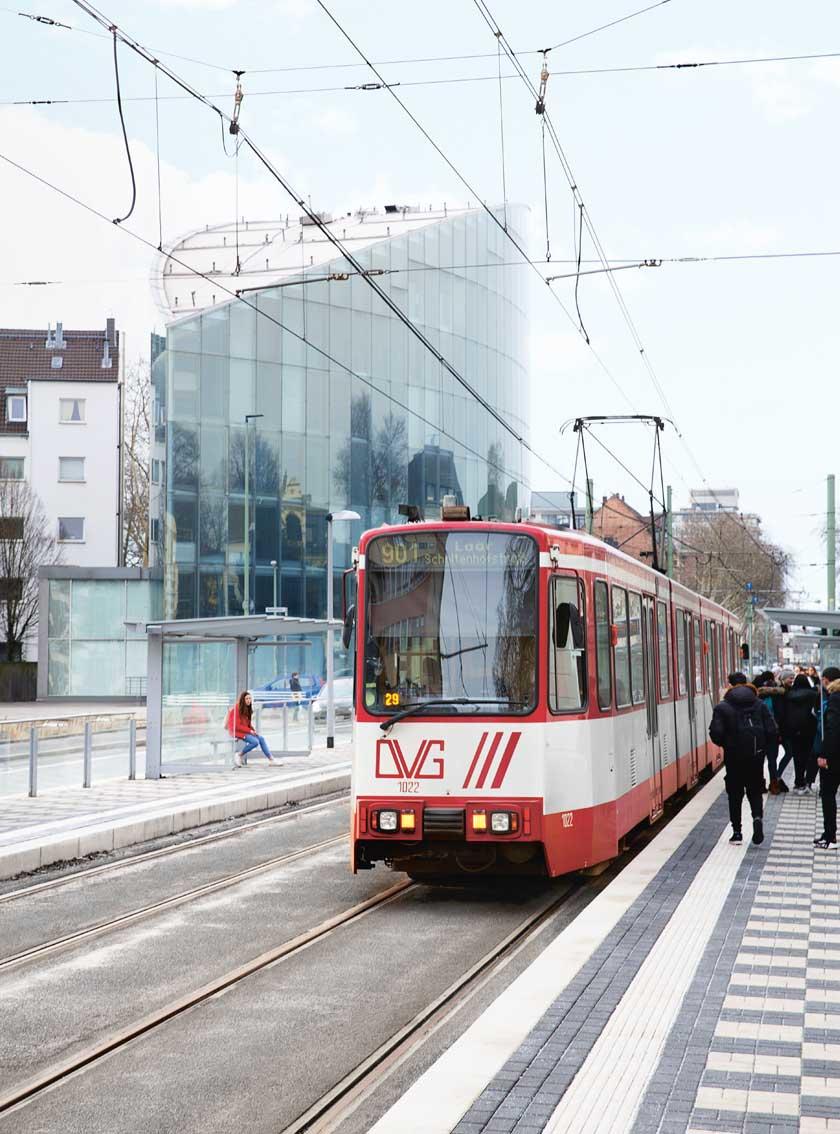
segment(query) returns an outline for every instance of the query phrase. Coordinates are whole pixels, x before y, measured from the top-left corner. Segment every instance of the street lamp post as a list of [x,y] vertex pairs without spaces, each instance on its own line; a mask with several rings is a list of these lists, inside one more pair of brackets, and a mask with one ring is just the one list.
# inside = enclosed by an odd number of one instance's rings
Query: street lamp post
[[278,564],[276,560],[273,560],[269,563],[273,570],[273,606],[276,612],[278,593]]
[[249,476],[250,455],[249,450],[249,421],[265,416],[262,414],[245,414],[244,473],[244,596],[243,610],[246,615],[250,614],[250,499]]
[[361,515],[351,510],[343,510],[338,512],[327,514],[327,621],[326,644],[327,718],[327,736],[326,741],[328,750],[334,748],[335,718],[334,689],[334,661],[333,630],[332,626],[334,603],[333,570],[333,522],[359,520]]

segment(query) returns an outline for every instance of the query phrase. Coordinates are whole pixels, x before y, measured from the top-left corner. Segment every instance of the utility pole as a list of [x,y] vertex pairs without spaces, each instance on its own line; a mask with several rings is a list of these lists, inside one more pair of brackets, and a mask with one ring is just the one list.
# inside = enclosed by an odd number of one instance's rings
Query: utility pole
[[666,550],[666,572],[669,579],[674,577],[673,532],[672,499],[672,488],[669,484],[666,489],[666,507],[665,528]]
[[836,607],[836,530],[835,507],[835,475],[830,473],[827,477],[827,609],[833,611]]
[[770,624],[768,618],[765,613],[764,620],[765,624],[764,645],[764,669],[770,669],[769,646],[769,634]]
[[752,582],[746,583],[748,605],[747,608],[747,628],[748,632],[747,643],[748,660],[750,667],[753,663],[753,642],[754,612],[755,596],[753,592]]

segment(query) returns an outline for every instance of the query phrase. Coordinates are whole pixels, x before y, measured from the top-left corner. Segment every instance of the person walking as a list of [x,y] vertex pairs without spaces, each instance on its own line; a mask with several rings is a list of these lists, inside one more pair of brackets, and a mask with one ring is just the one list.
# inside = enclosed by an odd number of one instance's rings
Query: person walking
[[[780,725],[785,688],[777,684],[776,678],[772,671],[768,670],[757,677],[753,683],[759,697],[773,715],[777,730],[781,731]],[[781,777],[781,773],[777,765],[777,750],[767,756],[769,780],[769,792],[774,795],[788,792],[787,786]]]
[[298,672],[294,671],[291,675],[289,685],[291,697],[295,707],[295,714],[294,719],[299,721],[300,712],[300,708],[302,700],[302,688]]
[[784,696],[784,739],[787,757],[792,756],[795,774],[793,793],[801,795],[808,793],[808,773],[812,750],[817,729],[817,720],[815,712],[819,704],[819,692],[810,686],[807,675],[801,673],[796,675],[791,687]]
[[276,764],[264,736],[257,733],[252,723],[253,709],[252,694],[246,690],[241,693],[236,704],[229,710],[226,726],[229,732],[234,736],[236,741],[241,741],[243,745],[240,751],[234,753],[234,765],[240,767],[247,762],[247,754],[258,746],[266,757],[269,764]]
[[778,734],[772,714],[742,673],[733,673],[728,676],[728,688],[723,700],[715,706],[709,728],[711,741],[724,749],[725,781],[732,829],[731,844],[738,845],[743,842],[741,817],[743,798],[746,793],[753,821],[752,841],[756,845],[763,843],[763,772],[765,758],[772,754],[774,760],[778,750]]
[[821,734],[817,741],[817,762],[820,779],[820,797],[823,815],[823,834],[813,841],[817,849],[837,850],[837,812],[836,795],[840,781],[840,668],[827,666],[822,675],[824,698],[822,706]]

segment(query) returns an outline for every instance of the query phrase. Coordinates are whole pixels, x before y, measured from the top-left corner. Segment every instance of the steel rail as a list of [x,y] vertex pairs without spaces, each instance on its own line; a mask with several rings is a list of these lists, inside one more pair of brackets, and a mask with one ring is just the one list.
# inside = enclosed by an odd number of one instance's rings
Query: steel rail
[[130,925],[194,900],[223,890],[278,867],[291,863],[307,855],[331,848],[346,842],[346,835],[342,834],[260,863],[120,915],[114,918],[86,927],[63,936],[0,959],[0,976],[10,968],[34,959],[45,957],[66,948]]
[[396,1068],[422,1046],[425,1042],[541,933],[578,890],[578,886],[570,885],[563,895],[554,899],[536,913],[530,916],[491,949],[443,992],[343,1078],[291,1124],[283,1129],[282,1134],[326,1134],[337,1129],[389,1076]]
[[[349,790],[341,790],[312,805],[304,805],[269,817],[240,824],[222,831],[154,850],[131,855],[117,861],[79,870],[71,874],[8,892],[0,895],[0,904],[65,886],[83,879],[94,877],[136,864],[140,864],[183,851],[217,842],[269,824],[279,823],[332,806],[349,796]],[[207,800],[208,807],[218,801]]]
[[340,913],[329,918],[317,926],[231,970],[194,991],[176,999],[159,1009],[122,1028],[71,1056],[54,1064],[36,1076],[0,1095],[0,1115],[26,1103],[46,1090],[161,1026],[168,1021],[179,1017],[191,1009],[277,962],[297,953],[340,928],[354,922],[369,912],[395,900],[407,891],[417,887],[416,883],[404,880]]

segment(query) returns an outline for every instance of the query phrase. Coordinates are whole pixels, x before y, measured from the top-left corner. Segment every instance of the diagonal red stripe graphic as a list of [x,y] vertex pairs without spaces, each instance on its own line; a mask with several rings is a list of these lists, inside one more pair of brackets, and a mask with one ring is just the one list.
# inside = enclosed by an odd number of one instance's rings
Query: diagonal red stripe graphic
[[521,732],[516,732],[511,734],[495,776],[491,784],[491,789],[497,789],[502,785],[512,758],[521,736]]
[[467,788],[481,754],[484,745],[488,734],[484,732],[481,737],[473,757],[466,777],[463,784],[463,789]]
[[496,732],[483,765],[476,785],[476,789],[483,788],[491,767],[503,735],[501,732]]

